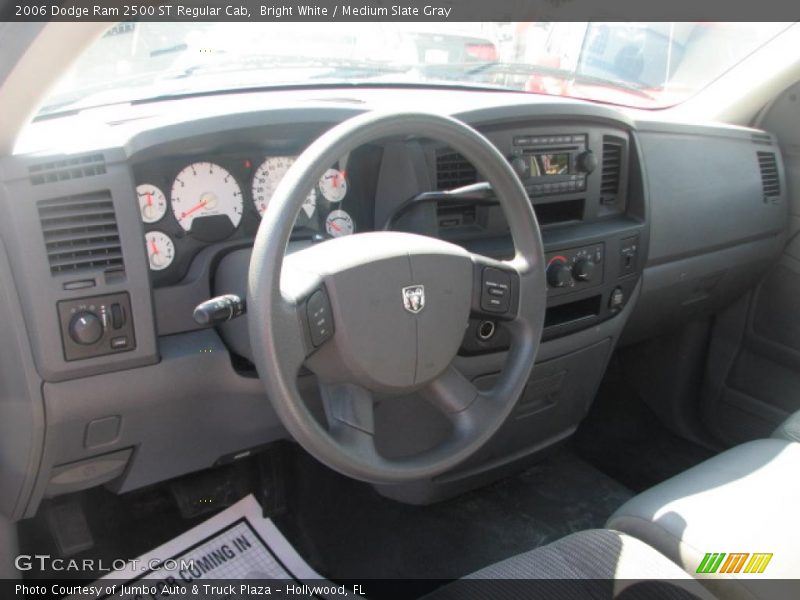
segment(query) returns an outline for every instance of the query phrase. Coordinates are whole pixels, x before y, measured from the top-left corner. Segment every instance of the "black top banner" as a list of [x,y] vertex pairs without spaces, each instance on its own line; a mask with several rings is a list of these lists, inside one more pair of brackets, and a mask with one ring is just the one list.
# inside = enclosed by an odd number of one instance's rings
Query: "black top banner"
[[729,0],[672,0],[668,2],[635,0],[300,0],[156,0],[0,0],[0,21],[83,21],[106,22],[131,21],[237,22],[318,21],[420,21],[637,21],[794,21],[800,14],[797,3],[791,0],[760,0],[756,2],[741,2]]

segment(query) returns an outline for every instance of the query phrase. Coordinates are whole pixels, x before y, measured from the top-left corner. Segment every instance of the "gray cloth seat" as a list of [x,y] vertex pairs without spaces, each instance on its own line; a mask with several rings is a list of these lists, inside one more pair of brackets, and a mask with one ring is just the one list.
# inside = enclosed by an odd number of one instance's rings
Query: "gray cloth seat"
[[[800,598],[800,559],[800,443],[776,439],[766,439],[746,443],[726,451],[634,497],[614,513],[607,522],[607,527],[632,535],[656,549],[689,573],[695,574],[707,553],[736,553],[749,554],[739,572],[723,572],[724,560],[716,573],[697,574],[698,579],[718,597],[735,599]],[[753,553],[773,554],[764,572],[759,574],[744,573]]]
[[772,438],[788,440],[789,441],[800,442],[800,410],[791,415],[780,425],[776,429],[772,434]]
[[439,589],[425,598],[432,600],[442,600],[468,598],[472,600],[489,600],[553,598],[599,599],[615,598],[627,600],[648,599],[682,600],[692,598],[713,598],[697,581],[664,556],[641,541],[617,531],[605,530],[588,530],[575,533],[547,545],[494,564]]

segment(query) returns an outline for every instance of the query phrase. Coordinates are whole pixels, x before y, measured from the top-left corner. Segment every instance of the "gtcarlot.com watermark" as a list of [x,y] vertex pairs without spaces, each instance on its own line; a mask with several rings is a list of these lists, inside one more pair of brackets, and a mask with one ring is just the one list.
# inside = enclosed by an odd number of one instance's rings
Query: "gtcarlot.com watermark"
[[169,571],[194,570],[194,560],[154,559],[143,561],[136,559],[115,559],[107,562],[101,559],[71,559],[55,558],[45,554],[37,554],[35,555],[20,555],[15,558],[15,567],[21,571],[29,571],[34,570],[64,572],[109,572],[129,569],[135,571],[149,571],[160,570]]

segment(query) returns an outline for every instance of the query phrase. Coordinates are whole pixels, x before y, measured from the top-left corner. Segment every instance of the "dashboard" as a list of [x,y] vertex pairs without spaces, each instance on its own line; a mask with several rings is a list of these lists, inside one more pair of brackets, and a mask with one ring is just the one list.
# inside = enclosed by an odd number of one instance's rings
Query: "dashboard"
[[[652,336],[725,307],[753,286],[780,252],[786,229],[788,204],[780,149],[772,135],[754,129],[661,121],[591,103],[499,92],[375,90],[265,92],[239,95],[234,109],[210,97],[128,107],[120,116],[83,114],[35,123],[30,134],[44,145],[1,160],[0,279],[14,283],[0,294],[0,334],[5,341],[1,391],[16,402],[0,404],[0,440],[14,448],[15,462],[0,472],[0,486],[18,492],[4,495],[0,511],[18,518],[34,514],[42,498],[101,485],[120,493],[235,459],[288,436],[271,407],[250,360],[246,316],[212,329],[192,319],[194,306],[221,294],[246,295],[251,248],[262,214],[296,156],[333,125],[369,110],[432,110],[462,120],[484,134],[516,171],[527,192],[541,229],[547,265],[545,329],[530,382],[506,424],[484,449],[443,481],[381,491],[421,503],[569,437],[590,407],[614,347]],[[392,227],[446,240],[496,259],[515,253],[503,212],[497,204],[442,197],[441,193],[482,183],[483,177],[467,159],[432,139],[399,137],[376,141],[338,159],[319,180],[310,182],[287,252],[339,236]],[[483,317],[470,319],[455,366],[479,387],[490,387],[503,366],[510,339],[502,324]],[[412,398],[405,402],[381,402],[375,425],[384,429],[385,455],[405,455],[435,444],[446,424],[419,427],[426,405]],[[74,148],[49,147],[64,131],[85,126],[88,133]],[[398,214],[408,200],[437,197]],[[313,402],[315,384],[300,377]]]

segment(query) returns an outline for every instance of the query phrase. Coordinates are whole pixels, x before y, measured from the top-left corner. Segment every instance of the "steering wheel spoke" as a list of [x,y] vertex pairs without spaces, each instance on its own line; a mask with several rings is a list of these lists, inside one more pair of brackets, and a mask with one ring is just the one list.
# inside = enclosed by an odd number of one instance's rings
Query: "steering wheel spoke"
[[451,423],[456,437],[470,437],[481,431],[485,422],[496,417],[497,411],[501,409],[501,404],[489,393],[481,391],[459,371],[451,365],[444,372],[421,391],[422,397],[439,410]]
[[468,409],[478,398],[480,393],[476,387],[454,367],[451,365],[438,377],[421,390],[421,394],[425,399],[449,418],[454,418],[459,413]]
[[377,454],[374,443],[374,399],[371,392],[360,386],[348,383],[339,383],[333,384],[320,382],[319,386],[328,424],[328,432],[336,442],[363,457],[374,458]]

